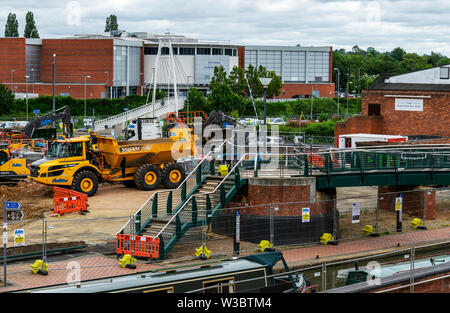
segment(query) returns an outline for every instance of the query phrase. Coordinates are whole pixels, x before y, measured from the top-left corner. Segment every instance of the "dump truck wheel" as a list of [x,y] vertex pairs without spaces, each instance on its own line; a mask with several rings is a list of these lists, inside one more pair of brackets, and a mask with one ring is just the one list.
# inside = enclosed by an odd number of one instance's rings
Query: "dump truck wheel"
[[81,171],[81,172],[77,174],[73,182],[72,187],[77,191],[88,195],[89,197],[94,195],[97,191],[98,187],[98,179],[96,175],[90,171]]
[[155,165],[151,164],[144,164],[138,168],[135,174],[135,182],[137,187],[142,190],[153,190],[159,187],[161,180],[161,174],[159,170]]
[[184,180],[186,176],[185,171],[182,166],[176,163],[171,163],[164,166],[164,167],[162,171],[162,182],[164,186],[170,189],[174,189],[178,187]]

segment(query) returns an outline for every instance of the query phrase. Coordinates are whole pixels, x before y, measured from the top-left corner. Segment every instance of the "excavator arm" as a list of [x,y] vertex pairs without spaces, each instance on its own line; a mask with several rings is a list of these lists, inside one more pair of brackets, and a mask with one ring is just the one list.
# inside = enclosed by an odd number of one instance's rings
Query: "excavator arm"
[[72,137],[73,133],[73,125],[71,121],[71,116],[70,107],[65,106],[61,108],[56,110],[55,110],[54,114],[51,112],[39,117],[32,120],[24,127],[23,132],[25,137],[32,138],[33,135],[36,129],[38,129],[57,121],[61,120],[63,124],[63,132],[66,137]]

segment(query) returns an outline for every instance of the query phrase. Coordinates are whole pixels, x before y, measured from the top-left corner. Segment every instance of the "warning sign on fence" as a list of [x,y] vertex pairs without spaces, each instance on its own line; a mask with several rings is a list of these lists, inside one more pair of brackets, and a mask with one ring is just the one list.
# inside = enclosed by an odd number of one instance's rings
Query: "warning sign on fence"
[[305,223],[309,223],[310,221],[310,208],[302,208],[302,222]]
[[360,223],[360,203],[353,203],[352,212],[352,224],[356,223]]
[[402,209],[402,197],[397,197],[395,201],[395,211],[401,211]]
[[24,230],[22,229],[16,229],[14,232],[14,246],[16,247],[20,246],[24,246],[25,244],[25,239]]

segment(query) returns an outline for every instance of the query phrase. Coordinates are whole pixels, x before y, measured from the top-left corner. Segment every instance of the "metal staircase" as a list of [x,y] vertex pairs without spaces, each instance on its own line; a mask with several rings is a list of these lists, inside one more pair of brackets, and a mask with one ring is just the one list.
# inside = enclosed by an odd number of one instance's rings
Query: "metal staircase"
[[134,119],[145,117],[152,117],[154,113],[155,117],[165,118],[167,113],[181,110],[184,106],[185,97],[179,97],[177,102],[175,98],[163,99],[156,101],[154,108],[152,103],[148,103],[137,108],[112,116],[102,120],[94,121],[94,127],[95,131],[99,131],[108,128],[112,128],[113,126],[121,124]]

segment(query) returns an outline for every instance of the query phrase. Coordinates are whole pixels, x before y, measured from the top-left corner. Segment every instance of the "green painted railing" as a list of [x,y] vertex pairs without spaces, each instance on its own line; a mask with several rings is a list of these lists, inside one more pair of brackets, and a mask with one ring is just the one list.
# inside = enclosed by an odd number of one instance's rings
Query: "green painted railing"
[[[181,185],[176,189],[170,190],[164,190],[155,192],[137,211],[132,219],[129,220],[117,234],[132,234],[139,235],[154,219],[159,218],[169,217],[176,213],[179,208],[197,189],[211,172],[211,168],[214,170],[219,152],[210,151],[203,159],[185,179]],[[217,147],[216,151],[221,151],[221,147],[226,143],[224,142]],[[131,223],[133,219],[135,222]]]
[[240,172],[242,169],[244,157],[238,161],[234,161],[229,172],[211,192],[192,194],[188,196],[188,200],[184,202],[171,219],[161,230],[156,237],[160,237],[160,244],[159,251],[160,259],[164,259],[170,251],[186,233],[192,228],[210,224],[213,219],[219,214],[221,209],[225,207],[234,196],[239,189],[245,184],[245,180],[241,179]]

